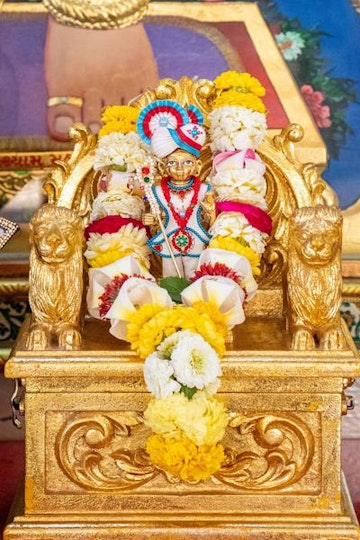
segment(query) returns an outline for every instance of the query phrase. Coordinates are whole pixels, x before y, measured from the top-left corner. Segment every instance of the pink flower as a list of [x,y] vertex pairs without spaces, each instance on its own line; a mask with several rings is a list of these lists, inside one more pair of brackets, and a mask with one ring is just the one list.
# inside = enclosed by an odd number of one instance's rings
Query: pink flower
[[316,91],[309,85],[302,85],[301,90],[302,94],[316,122],[317,126],[324,128],[330,127],[332,123],[330,119],[330,108],[326,105],[322,105],[325,98],[324,93],[320,91]]

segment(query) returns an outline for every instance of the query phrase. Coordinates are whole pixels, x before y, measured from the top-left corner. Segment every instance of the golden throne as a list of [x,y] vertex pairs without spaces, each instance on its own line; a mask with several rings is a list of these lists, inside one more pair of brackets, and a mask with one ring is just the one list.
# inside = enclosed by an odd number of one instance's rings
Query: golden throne
[[[313,164],[301,164],[296,157],[295,146],[303,135],[300,125],[290,125],[278,136],[266,139],[259,151],[266,168],[268,208],[274,223],[273,232],[264,257],[258,292],[246,309],[246,322],[234,329],[223,360],[223,374],[219,397],[225,403],[231,418],[224,440],[227,458],[220,470],[208,480],[199,483],[169,481],[149,460],[144,449],[149,432],[143,421],[143,412],[150,397],[143,381],[143,364],[129,346],[108,334],[108,323],[87,317],[81,301],[81,290],[86,288],[86,275],[73,301],[79,305],[77,333],[65,332],[59,346],[37,334],[29,341],[33,320],[26,319],[5,369],[6,377],[20,380],[25,389],[26,433],[26,462],[25,483],[5,532],[5,539],[127,539],[194,540],[199,537],[209,540],[358,539],[358,525],[341,470],[341,418],[348,408],[345,390],[360,373],[360,362],[350,336],[338,313],[341,297],[340,241],[341,235],[339,222],[333,264],[326,262],[315,278],[298,257],[296,242],[302,240],[294,218],[299,208],[306,209],[306,222],[329,236],[333,234],[322,195],[326,186]],[[57,164],[45,185],[50,205],[49,221],[57,219],[56,208],[66,208],[85,224],[97,189],[92,168],[96,138],[84,126],[78,125],[72,129],[75,146],[70,161]],[[191,81],[185,77],[179,81],[163,80],[157,88],[142,95],[137,103],[142,106],[154,99],[174,99],[183,104],[194,103],[207,115],[212,89],[210,81]],[[331,316],[330,327],[323,324],[321,309],[312,303],[311,290],[320,282]],[[299,326],[302,305],[307,306],[312,318],[310,329]],[[30,269],[30,286],[44,295],[47,283],[39,284]],[[210,160],[209,147],[203,153],[203,176],[208,171]]]

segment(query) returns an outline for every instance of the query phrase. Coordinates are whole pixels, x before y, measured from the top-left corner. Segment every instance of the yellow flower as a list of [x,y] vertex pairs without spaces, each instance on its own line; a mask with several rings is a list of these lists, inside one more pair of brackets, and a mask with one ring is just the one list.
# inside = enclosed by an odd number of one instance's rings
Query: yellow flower
[[110,249],[104,252],[99,252],[94,258],[88,259],[89,266],[96,268],[105,266],[114,262],[128,255],[132,254],[132,249],[126,249],[122,251],[116,249]]
[[226,316],[220,312],[219,308],[216,304],[212,302],[198,301],[191,305],[199,314],[207,314],[216,326],[218,333],[226,337],[227,333],[228,333],[228,329],[226,321]]
[[[157,346],[162,342],[164,338],[169,336],[178,330],[174,309],[172,308],[166,308],[157,313],[139,329],[139,340],[138,345],[136,348],[137,352],[141,358],[145,358],[154,351]],[[132,343],[131,347],[135,348]]]
[[222,445],[205,445],[197,446],[193,443],[184,435],[179,439],[174,439],[164,438],[158,435],[152,435],[147,442],[146,448],[152,462],[159,468],[173,476],[177,477],[184,481],[197,482],[208,479],[216,472],[220,469],[221,465],[225,458],[224,450]]
[[205,391],[198,391],[190,401],[183,393],[175,393],[163,399],[152,399],[144,413],[145,424],[152,429],[152,431],[162,436],[179,439],[184,433],[194,444],[201,445],[210,445],[218,443],[224,436],[225,429],[228,423],[228,415],[223,404],[213,396],[208,396]]
[[214,348],[218,355],[222,357],[225,351],[224,339],[224,335],[220,333],[214,321],[210,318],[209,314],[204,312],[200,316],[199,313],[194,307],[177,305],[175,309],[176,309],[177,316],[182,325],[180,329],[188,329],[200,334],[209,345]]
[[207,313],[204,313],[199,316],[199,312],[192,307],[177,305],[176,307],[163,309],[142,325],[139,329],[134,341],[130,335],[127,340],[131,342],[131,348],[137,351],[141,358],[145,358],[152,353],[161,342],[167,337],[179,330],[190,330],[201,335],[208,344],[213,347],[220,357],[225,353],[224,335],[220,333],[216,325]]
[[136,123],[139,113],[139,109],[126,105],[116,105],[107,107],[103,111],[101,119],[104,125],[100,130],[98,137],[101,138],[106,135],[113,132],[120,132],[125,134],[131,131],[136,131]]
[[127,327],[126,341],[131,342],[131,348],[139,353],[140,343],[140,333],[144,324],[150,320],[156,314],[164,310],[163,306],[155,304],[143,304],[138,310],[133,313],[129,314],[128,320],[129,320]]
[[229,106],[241,106],[259,113],[266,113],[267,111],[265,106],[261,99],[257,95],[250,93],[244,93],[235,89],[230,89],[219,94],[215,99],[213,105],[213,109],[217,108]]
[[248,259],[251,266],[254,275],[260,275],[260,256],[254,251],[249,247],[240,242],[236,239],[229,236],[217,236],[212,238],[209,244],[209,248],[216,248],[231,251],[244,256]]
[[126,120],[130,121],[135,124],[137,119],[139,115],[139,109],[128,105],[112,105],[114,106],[109,106],[104,109],[102,113],[101,119],[103,123],[107,123],[115,120]]
[[227,90],[233,88],[239,91],[244,92],[249,92],[259,97],[265,96],[265,89],[259,81],[259,80],[254,77],[248,73],[244,72],[242,73],[234,71],[228,71],[224,72],[215,78],[214,82],[217,89],[223,90]]

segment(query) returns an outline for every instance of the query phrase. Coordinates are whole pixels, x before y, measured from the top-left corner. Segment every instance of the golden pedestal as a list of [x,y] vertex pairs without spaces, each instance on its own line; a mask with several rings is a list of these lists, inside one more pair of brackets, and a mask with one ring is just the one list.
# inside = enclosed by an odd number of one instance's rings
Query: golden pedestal
[[152,465],[143,449],[145,440],[150,433],[143,423],[142,415],[150,396],[143,383],[143,363],[131,351],[109,335],[107,325],[93,320],[86,321],[81,351],[43,351],[39,354],[25,349],[28,321],[24,324],[15,351],[5,367],[7,377],[21,378],[26,387],[26,470],[24,507],[5,530],[5,540],[66,539],[106,540],[127,539],[195,540],[200,537],[208,540],[311,539],[358,539],[358,525],[341,471],[341,417],[346,407],[344,389],[351,379],[360,374],[358,355],[349,336],[348,348],[340,351],[290,351],[284,318],[280,317],[248,317],[246,322],[238,328],[223,360],[223,375],[219,398],[224,401],[232,417],[224,441],[228,460],[210,480],[197,484],[171,483]]
[[[360,363],[357,351],[339,312],[341,301],[341,222],[339,210],[327,207],[326,184],[319,176],[317,164],[299,163],[293,146],[304,137],[300,125],[290,125],[272,139],[267,138],[258,152],[266,167],[266,202],[274,227],[263,257],[258,291],[246,308],[246,322],[236,327],[222,362],[221,388],[215,396],[224,403],[231,418],[221,441],[226,458],[211,477],[198,483],[174,479],[155,466],[144,446],[151,432],[144,424],[144,412],[151,397],[144,383],[144,363],[125,343],[111,336],[106,322],[84,318],[82,291],[86,291],[87,279],[83,280],[82,247],[76,233],[86,224],[97,187],[93,169],[96,138],[83,126],[75,125],[72,132],[76,144],[70,161],[59,163],[45,185],[50,203],[32,221],[32,249],[30,255],[30,300],[33,320],[26,319],[5,369],[6,377],[20,379],[25,387],[26,433],[26,463],[24,503],[18,502],[4,535],[5,540],[199,540],[351,540],[359,538],[358,525],[341,471],[341,418],[348,406],[344,390],[360,375]],[[207,117],[215,87],[211,81],[184,78],[177,82],[165,78],[156,90],[145,92],[137,104],[141,107],[155,99],[173,99],[183,104],[196,103]],[[56,234],[67,257],[53,257],[46,236]],[[209,174],[212,157],[209,145],[202,149],[203,179]]]

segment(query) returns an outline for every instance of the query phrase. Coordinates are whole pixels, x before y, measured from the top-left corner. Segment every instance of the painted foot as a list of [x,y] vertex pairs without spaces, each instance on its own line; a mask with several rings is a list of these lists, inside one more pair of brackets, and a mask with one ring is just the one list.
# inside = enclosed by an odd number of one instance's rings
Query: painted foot
[[104,106],[116,104],[125,104],[148,88],[154,88],[158,83],[158,72],[151,46],[144,28],[141,23],[118,29],[96,30],[77,28],[57,23],[53,17],[49,15],[45,48],[45,76],[48,93],[47,123],[50,136],[58,141],[67,141],[69,127],[76,122],[82,122],[87,125],[96,133],[100,126],[101,111]]

